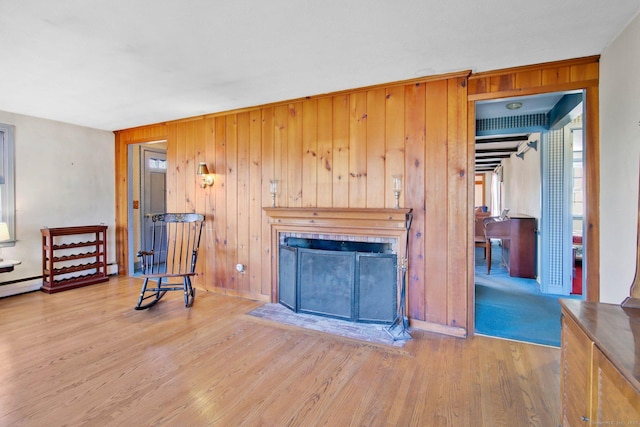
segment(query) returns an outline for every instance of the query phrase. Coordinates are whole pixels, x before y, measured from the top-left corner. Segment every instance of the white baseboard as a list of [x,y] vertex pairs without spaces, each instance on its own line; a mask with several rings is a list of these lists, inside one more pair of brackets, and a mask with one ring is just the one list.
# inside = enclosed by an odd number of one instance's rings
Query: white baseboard
[[34,279],[0,286],[0,298],[38,290],[42,287],[42,279],[38,278],[39,279]]
[[[39,290],[42,286],[42,278],[36,278],[13,283],[0,286],[0,298],[35,291]],[[107,275],[118,275],[118,263],[107,265]]]

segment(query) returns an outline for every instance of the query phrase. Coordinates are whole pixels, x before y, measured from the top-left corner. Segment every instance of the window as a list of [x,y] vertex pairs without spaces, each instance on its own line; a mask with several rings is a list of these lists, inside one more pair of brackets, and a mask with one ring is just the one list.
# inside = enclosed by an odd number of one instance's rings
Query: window
[[148,158],[148,167],[151,169],[155,169],[166,170],[167,166],[166,161],[165,159],[152,158]]
[[14,167],[14,126],[0,123],[0,222],[5,222],[8,226],[11,239],[8,241],[0,242],[0,247],[15,246],[15,190]]

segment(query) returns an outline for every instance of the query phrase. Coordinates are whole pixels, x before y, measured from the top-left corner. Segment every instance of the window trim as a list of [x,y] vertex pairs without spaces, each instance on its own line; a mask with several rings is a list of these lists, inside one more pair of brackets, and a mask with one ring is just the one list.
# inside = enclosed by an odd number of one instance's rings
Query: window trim
[[0,247],[8,247],[15,246],[16,239],[15,226],[15,141],[14,137],[15,133],[15,126],[6,124],[0,123],[0,146],[2,158],[1,168],[4,174],[4,179],[0,184],[2,191],[0,191],[0,204],[1,202],[0,222],[6,222],[8,226],[11,240],[0,243]]

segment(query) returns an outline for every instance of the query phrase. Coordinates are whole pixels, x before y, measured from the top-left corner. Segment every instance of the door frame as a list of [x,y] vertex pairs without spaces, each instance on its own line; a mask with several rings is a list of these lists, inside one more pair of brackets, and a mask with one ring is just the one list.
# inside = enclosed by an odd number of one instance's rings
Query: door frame
[[[139,218],[138,227],[144,226],[144,220],[142,212],[141,200],[143,196],[142,178],[143,147],[148,147],[157,144],[165,144],[164,150],[157,150],[150,149],[150,151],[166,151],[166,147],[167,139],[159,139],[136,141],[128,142],[126,146],[127,170],[127,177],[126,181],[127,197],[126,250],[122,253],[127,255],[124,259],[119,260],[119,265],[126,265],[126,269],[120,273],[124,275],[133,275],[135,271],[136,252],[135,249],[136,240],[141,238],[141,228],[136,231],[135,218]],[[140,185],[140,193],[136,201],[134,185]],[[134,155],[137,149],[138,155]]]
[[[467,102],[467,143],[473,153],[476,130],[475,117],[476,113],[475,102],[480,101],[575,90],[584,90],[584,114],[583,118],[584,146],[584,228],[583,243],[586,249],[583,255],[584,287],[584,300],[597,303],[600,298],[600,286],[599,191],[600,174],[599,121],[599,55],[577,59],[533,65],[473,74],[469,77]],[[473,335],[473,327],[475,320],[474,244],[469,240],[467,325],[468,335]],[[473,207],[473,188],[476,179],[468,179],[469,206]],[[468,234],[473,235],[474,210],[470,208],[468,218]],[[468,155],[468,166],[470,171],[475,171],[474,156]],[[474,173],[469,173],[469,177],[474,177]]]

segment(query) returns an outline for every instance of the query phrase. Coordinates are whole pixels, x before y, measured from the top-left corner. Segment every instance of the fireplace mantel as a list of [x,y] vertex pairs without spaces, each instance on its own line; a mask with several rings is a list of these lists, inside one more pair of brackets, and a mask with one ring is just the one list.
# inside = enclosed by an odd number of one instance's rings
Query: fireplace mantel
[[399,209],[373,208],[300,208],[264,207],[263,209],[268,217],[271,228],[271,270],[272,274],[271,287],[271,302],[278,302],[278,268],[280,233],[313,233],[375,237],[385,237],[397,239],[397,250],[398,260],[406,260],[405,243],[407,239],[407,215],[413,210],[406,208]]
[[411,209],[359,208],[281,208],[265,207],[264,210],[273,223],[312,227],[325,227],[359,229],[374,229],[378,230],[385,229],[392,230],[406,228],[406,215],[412,211]]

